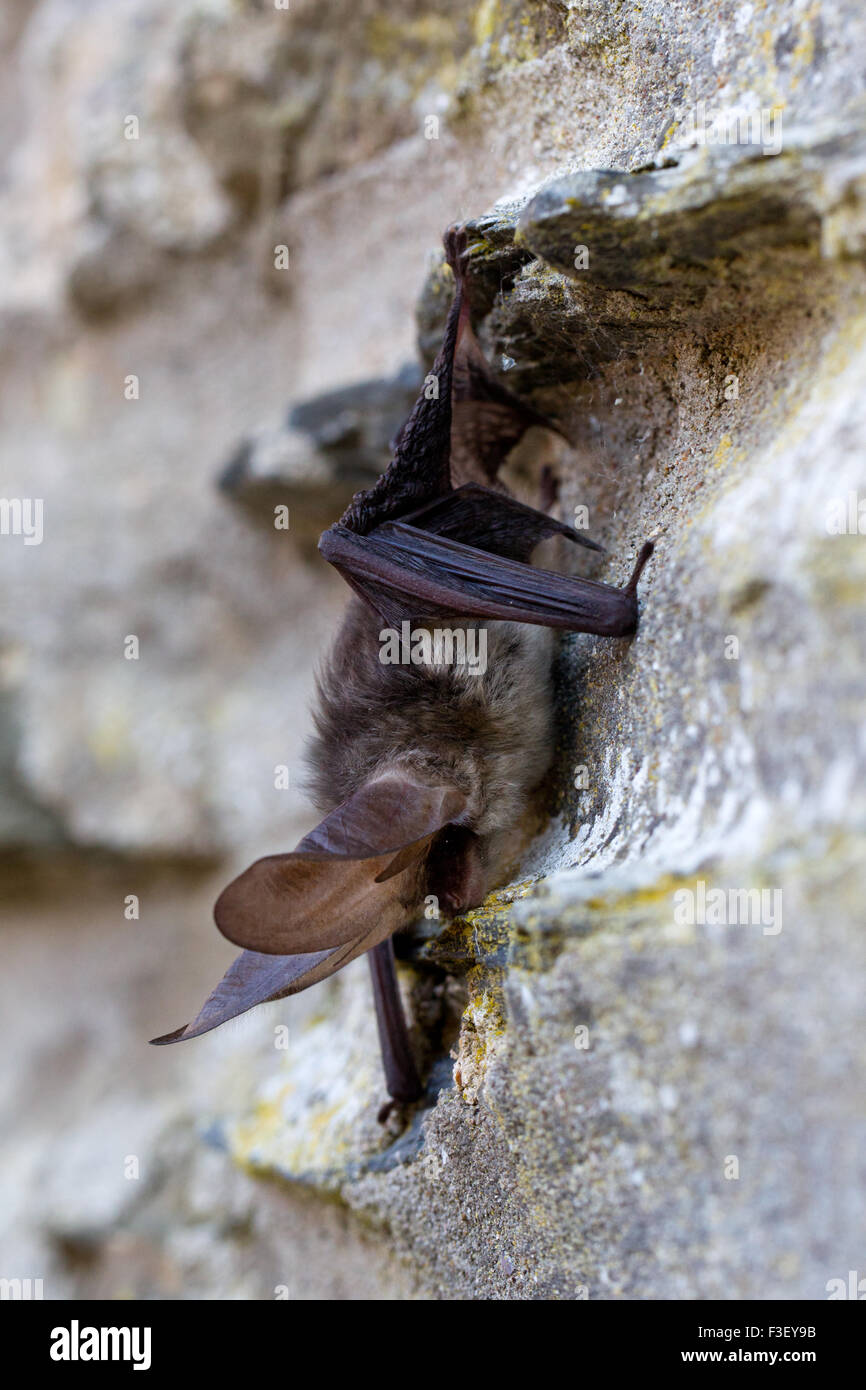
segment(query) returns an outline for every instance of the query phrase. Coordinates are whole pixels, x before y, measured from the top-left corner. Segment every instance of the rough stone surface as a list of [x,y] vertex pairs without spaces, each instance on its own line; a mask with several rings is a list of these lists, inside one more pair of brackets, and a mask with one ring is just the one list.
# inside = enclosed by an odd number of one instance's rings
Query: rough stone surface
[[412,408],[422,380],[417,364],[410,362],[394,376],[331,391],[295,405],[279,428],[259,431],[241,441],[218,478],[222,490],[272,527],[278,507],[288,508],[288,528],[306,551],[315,546],[322,531],[344,511],[355,491],[371,487],[391,459],[391,445]]
[[[0,832],[4,853],[2,1006],[11,1048],[2,1075],[2,1276],[46,1279],[46,1297],[391,1298],[826,1298],[826,1282],[863,1266],[864,1205],[864,603],[866,576],[866,125],[862,65],[866,18],[853,2],[607,5],[483,0],[477,7],[293,3],[289,15],[250,2],[17,0],[0,19],[3,191],[0,219],[0,495],[44,498],[43,544],[0,535]],[[558,758],[509,883],[463,921],[422,923],[399,944],[401,978],[430,1080],[423,1104],[378,1126],[382,1086],[364,961],[322,987],[167,1054],[143,1042],[190,1016],[232,955],[208,922],[215,890],[251,856],[287,847],[311,825],[300,761],[313,668],[341,608],[344,590],[311,553],[318,518],[380,464],[402,395],[435,349],[450,291],[436,240],[453,219],[470,217],[473,296],[483,342],[506,381],[563,424],[568,446],[530,435],[511,468],[528,487],[543,455],[562,473],[560,507],[608,547],[589,574],[621,583],[643,538],[657,538],[634,641],[564,638],[557,663]],[[781,148],[706,140],[707,128],[738,130],[760,113]],[[291,509],[288,533],[270,521],[278,502]]]

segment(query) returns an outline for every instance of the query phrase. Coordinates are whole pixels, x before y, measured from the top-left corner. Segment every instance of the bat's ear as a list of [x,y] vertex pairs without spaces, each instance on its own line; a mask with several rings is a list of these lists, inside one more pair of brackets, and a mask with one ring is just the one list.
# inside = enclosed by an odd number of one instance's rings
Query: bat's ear
[[435,835],[446,825],[459,820],[466,808],[466,798],[454,786],[429,786],[397,771],[368,782],[332,812],[289,854],[271,856],[258,860],[228,886],[218,898],[214,914],[217,927],[229,940],[251,951],[282,955],[316,952],[336,948],[373,933],[380,940],[404,924],[419,890],[418,869]]
[[236,1017],[259,1004],[282,998],[306,988],[332,973],[353,956],[351,947],[300,955],[291,958],[262,955],[247,950],[237,957],[192,1022],[164,1035],[151,1040],[152,1044],[163,1045],[190,1039],[207,1032]]
[[232,942],[249,947],[236,959],[192,1023],[152,1041],[160,1045],[198,1037],[259,1004],[293,995],[324,979],[382,941],[407,922],[416,905],[420,884],[419,868],[436,833],[466,812],[466,798],[452,786],[429,786],[396,771],[368,783],[324,819],[292,853],[259,860],[223,891],[214,910],[218,927]]

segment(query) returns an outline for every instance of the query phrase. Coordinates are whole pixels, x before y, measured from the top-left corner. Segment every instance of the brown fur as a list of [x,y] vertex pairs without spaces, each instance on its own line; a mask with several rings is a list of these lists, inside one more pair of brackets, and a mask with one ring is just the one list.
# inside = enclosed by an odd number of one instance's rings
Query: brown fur
[[[312,793],[320,811],[331,810],[372,777],[403,767],[425,782],[454,784],[468,796],[465,824],[482,838],[517,823],[532,791],[546,773],[552,757],[553,717],[551,687],[552,632],[539,627],[498,622],[487,624],[487,671],[476,676],[458,666],[384,665],[379,661],[381,621],[361,600],[354,599],[318,678],[318,707],[314,716],[317,733],[309,751]],[[470,626],[449,620],[448,627]]]

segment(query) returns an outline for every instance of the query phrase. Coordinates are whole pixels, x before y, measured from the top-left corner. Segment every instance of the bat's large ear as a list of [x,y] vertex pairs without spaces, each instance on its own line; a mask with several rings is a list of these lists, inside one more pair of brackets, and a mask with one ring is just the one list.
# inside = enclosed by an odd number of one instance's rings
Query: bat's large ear
[[326,978],[383,940],[388,933],[380,927],[349,942],[341,947],[289,956],[280,956],[244,951],[237,957],[192,1022],[169,1033],[151,1040],[152,1044],[163,1045],[188,1040],[210,1031],[262,1003],[273,1002],[297,993]]
[[332,950],[372,934],[380,941],[404,923],[417,893],[417,869],[435,835],[447,824],[457,821],[466,810],[466,798],[453,786],[428,786],[402,773],[390,773],[366,784],[332,812],[290,853],[259,859],[226,888],[217,901],[214,914],[217,927],[229,940],[251,951],[283,956]]
[[246,951],[237,957],[193,1021],[167,1034],[150,1040],[154,1045],[164,1045],[196,1037],[215,1028],[259,1004],[279,999],[303,989],[323,978],[348,961],[351,953],[346,947],[290,957],[278,957]]

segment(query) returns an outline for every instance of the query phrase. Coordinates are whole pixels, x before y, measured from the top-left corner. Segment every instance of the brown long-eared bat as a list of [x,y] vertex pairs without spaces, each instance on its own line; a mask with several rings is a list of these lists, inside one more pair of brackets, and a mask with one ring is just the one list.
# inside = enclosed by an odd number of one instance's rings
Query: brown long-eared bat
[[[162,1044],[193,1038],[261,1003],[302,991],[368,951],[387,1088],[396,1102],[412,1102],[422,1093],[397,986],[391,936],[415,920],[431,894],[446,913],[458,913],[480,903],[497,876],[497,839],[517,821],[552,757],[552,628],[619,637],[637,628],[637,581],[653,547],[646,542],[624,589],[531,566],[531,551],[553,534],[599,550],[583,533],[514,499],[497,475],[505,458],[531,425],[556,426],[502,386],[491,373],[471,328],[465,229],[453,226],[443,240],[456,287],[439,354],[395,446],[393,459],[373,488],[356,494],[343,516],[320,537],[319,549],[355,592],[319,678],[311,789],[323,818],[292,852],[259,859],[224,890],[215,905],[218,930],[243,949],[193,1022],[153,1041]],[[484,640],[485,662],[448,661],[424,640],[410,648],[404,633],[427,633],[440,618],[453,642],[455,627]],[[383,661],[385,633],[396,635],[403,659]]]

